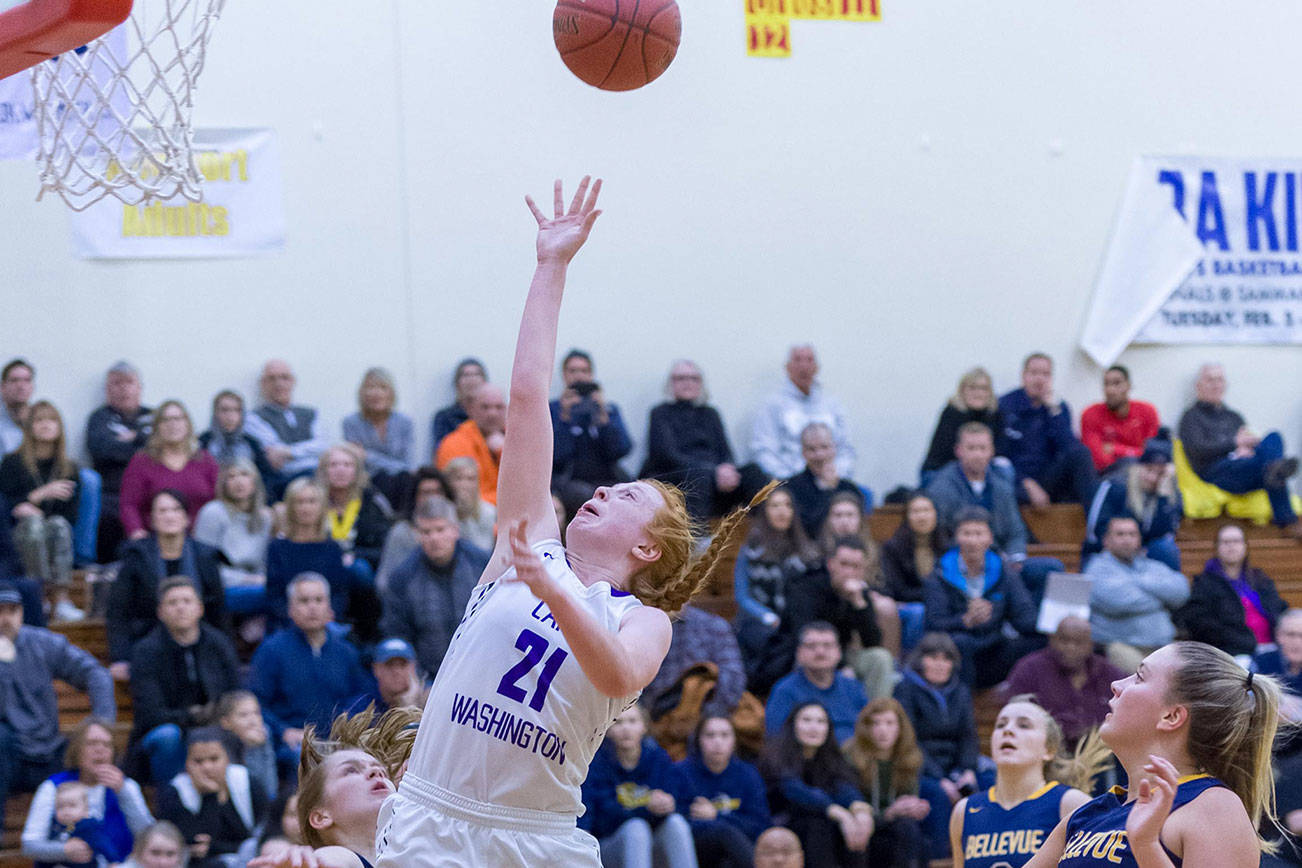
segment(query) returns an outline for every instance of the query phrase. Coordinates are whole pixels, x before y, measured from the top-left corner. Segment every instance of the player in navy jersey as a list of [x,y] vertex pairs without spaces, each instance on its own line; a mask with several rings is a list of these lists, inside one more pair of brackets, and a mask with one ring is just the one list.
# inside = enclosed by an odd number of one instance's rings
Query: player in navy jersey
[[1262,851],[1270,849],[1257,832],[1263,817],[1277,824],[1273,812],[1274,783],[1269,760],[1278,722],[1280,690],[1274,679],[1247,673],[1227,654],[1200,642],[1175,642],[1147,655],[1134,675],[1113,683],[1111,710],[1100,728],[1100,736],[1116,755],[1132,785],[1129,792],[1118,787],[1089,802],[1059,823],[1027,868],[1115,868],[1248,868],[1259,864]]
[[597,841],[576,827],[582,781],[610,723],[655,676],[671,642],[669,614],[678,611],[705,582],[723,550],[736,543],[745,525],[743,511],[726,518],[702,558],[692,560],[696,541],[681,491],[651,480],[600,487],[569,524],[563,548],[550,490],[553,461],[552,426],[548,403],[559,316],[569,263],[585,242],[600,213],[595,207],[601,183],[584,178],[567,210],[558,180],[554,189],[554,216],[549,218],[526,196],[538,225],[535,272],[525,303],[516,345],[497,491],[497,516],[501,529],[495,550],[455,632],[431,690],[406,775],[380,816],[376,868],[429,868],[446,865],[536,866],[540,865],[599,866]]
[[958,801],[950,817],[950,834],[955,868],[1020,868],[1033,856],[1061,820],[1090,799],[1085,792],[1094,773],[1101,768],[1109,752],[1095,739],[1086,739],[1074,757],[1068,758],[1061,754],[1064,739],[1059,725],[1029,694],[1014,697],[1000,710],[991,736],[990,751],[997,769],[995,786]]

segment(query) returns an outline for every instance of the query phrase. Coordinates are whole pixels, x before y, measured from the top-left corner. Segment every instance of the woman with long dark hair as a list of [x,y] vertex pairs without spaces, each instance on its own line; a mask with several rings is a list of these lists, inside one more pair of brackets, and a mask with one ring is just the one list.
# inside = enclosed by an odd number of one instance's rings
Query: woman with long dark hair
[[799,704],[787,718],[776,736],[770,739],[761,758],[760,770],[768,786],[769,800],[775,820],[795,831],[804,844],[807,865],[815,866],[868,866],[867,846],[874,829],[871,810],[858,787],[858,774],[845,758],[833,737],[828,712],[821,703],[815,701]]
[[764,644],[781,626],[790,587],[810,570],[818,566],[820,557],[817,547],[810,541],[797,517],[793,499],[785,487],[777,487],[753,517],[749,533],[738,554],[734,569],[734,592],[739,610],[735,625],[744,660],[758,662],[762,659]]
[[937,562],[947,547],[934,502],[923,492],[919,491],[912,494],[906,503],[904,519],[894,533],[881,547],[882,579],[885,593],[899,603],[922,603],[924,596],[924,581],[934,570]]

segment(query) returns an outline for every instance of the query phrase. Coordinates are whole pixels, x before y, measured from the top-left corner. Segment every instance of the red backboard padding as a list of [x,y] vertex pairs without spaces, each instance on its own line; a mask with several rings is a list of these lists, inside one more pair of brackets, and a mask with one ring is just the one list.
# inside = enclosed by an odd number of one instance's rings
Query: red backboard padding
[[[127,18],[132,8],[132,0],[29,0],[0,13],[0,78],[5,78],[48,58],[79,47],[99,37]],[[0,0],[0,8],[9,4]]]

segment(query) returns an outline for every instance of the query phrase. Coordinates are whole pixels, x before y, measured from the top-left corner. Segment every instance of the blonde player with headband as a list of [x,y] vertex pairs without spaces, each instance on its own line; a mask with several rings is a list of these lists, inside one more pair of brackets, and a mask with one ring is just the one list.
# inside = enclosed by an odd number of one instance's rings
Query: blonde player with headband
[[1057,826],[1026,868],[1247,868],[1259,865],[1261,853],[1271,848],[1257,834],[1263,817],[1275,823],[1271,750],[1278,723],[1280,689],[1273,679],[1244,672],[1226,653],[1200,642],[1175,642],[1147,655],[1135,674],[1114,683],[1110,710],[1099,732],[1127,772],[1131,791],[1116,788],[1083,805]]
[[407,772],[398,791],[382,812],[377,840],[377,868],[429,868],[433,866],[600,866],[597,841],[576,828],[582,781],[611,721],[634,701],[657,672],[671,641],[670,617],[701,587],[720,555],[744,530],[743,511],[727,518],[702,559],[691,559],[696,540],[680,491],[650,480],[599,488],[568,525],[564,549],[550,493],[553,448],[548,399],[566,271],[601,212],[595,209],[600,185],[584,177],[567,211],[558,180],[551,219],[525,198],[538,223],[536,271],[526,299],[516,347],[498,489],[499,536],[493,556],[467,606],[432,688]]

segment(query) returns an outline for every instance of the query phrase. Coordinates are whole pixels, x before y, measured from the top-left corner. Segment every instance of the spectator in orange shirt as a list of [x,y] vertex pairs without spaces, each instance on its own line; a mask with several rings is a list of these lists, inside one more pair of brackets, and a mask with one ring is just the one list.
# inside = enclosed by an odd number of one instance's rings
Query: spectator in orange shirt
[[1148,439],[1156,436],[1160,426],[1158,412],[1152,404],[1129,399],[1131,383],[1128,368],[1114,364],[1105,371],[1103,379],[1104,401],[1087,407],[1081,415],[1081,439],[1089,449],[1096,468],[1101,474],[1118,470],[1140,456]]
[[469,418],[455,429],[439,444],[436,455],[436,466],[442,471],[455,457],[471,457],[478,465],[481,498],[488,503],[496,505],[497,485],[501,451],[504,441],[504,427],[506,415],[506,400],[501,388],[485,382],[475,392],[469,407]]

